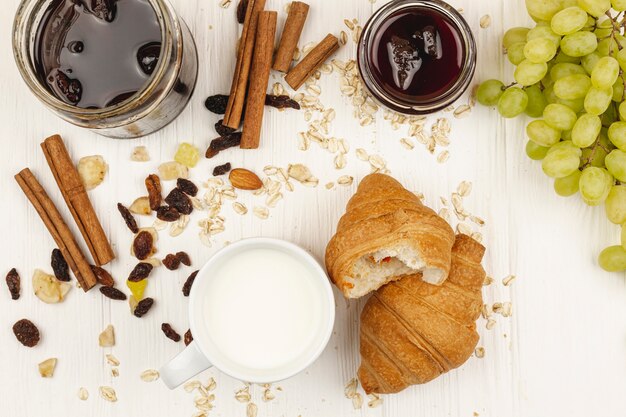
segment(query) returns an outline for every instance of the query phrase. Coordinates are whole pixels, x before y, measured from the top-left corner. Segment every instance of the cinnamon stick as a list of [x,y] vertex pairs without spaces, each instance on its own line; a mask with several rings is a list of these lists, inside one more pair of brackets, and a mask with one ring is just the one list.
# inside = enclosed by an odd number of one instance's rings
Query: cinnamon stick
[[97,266],[101,266],[108,263],[116,257],[114,253],[82,183],[80,177],[60,136],[55,135],[48,138],[41,144],[45,157],[66,203],[80,231]]
[[277,17],[277,13],[273,11],[264,11],[259,16],[255,47],[251,73],[251,78],[243,129],[242,137],[240,147],[244,149],[255,149],[259,147],[260,138],[265,104],[266,94],[271,68],[276,28]]
[[80,284],[82,289],[86,292],[96,284],[96,278],[92,271],[88,262],[74,238],[69,228],[56,207],[46,192],[29,169],[27,167],[15,176],[17,182],[35,209],[49,231],[66,261]]
[[266,0],[249,0],[248,4],[238,51],[236,65],[230,92],[229,99],[224,117],[223,125],[231,128],[238,129],[240,125],[245,101],[249,78],[259,14],[264,10]]
[[285,78],[286,82],[295,90],[298,90],[305,82],[339,47],[339,42],[338,38],[331,34],[328,34],[304,59],[289,72]]
[[273,69],[285,73],[289,71],[294,55],[296,49],[309,12],[309,5],[299,1],[295,1],[291,3],[277,52],[275,58]]

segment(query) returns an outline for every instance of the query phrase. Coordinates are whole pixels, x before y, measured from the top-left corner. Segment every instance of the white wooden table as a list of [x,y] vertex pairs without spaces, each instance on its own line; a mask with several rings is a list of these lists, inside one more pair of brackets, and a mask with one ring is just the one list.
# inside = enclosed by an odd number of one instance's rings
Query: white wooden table
[[[394,131],[380,113],[376,123],[363,129],[352,116],[352,106],[340,94],[336,74],[322,78],[322,100],[338,112],[331,133],[351,143],[348,166],[340,172],[333,168],[332,155],[316,146],[305,152],[297,150],[297,133],[307,128],[302,113],[268,111],[259,152],[228,152],[211,161],[203,160],[191,174],[196,181],[207,179],[214,164],[228,161],[260,172],[266,164],[306,163],[321,180],[315,190],[298,185],[295,194],[288,193],[267,221],[226,211],[227,228],[210,249],[198,242],[195,218],[182,237],[172,239],[164,233],[158,245],[162,256],[174,249],[189,251],[197,268],[227,241],[253,236],[272,236],[296,242],[320,257],[356,184],[327,191],[322,184],[347,174],[360,179],[369,172],[369,165],[356,159],[354,150],[360,147],[385,157],[392,174],[410,188],[425,193],[426,201],[437,210],[461,180],[473,181],[473,192],[466,200],[467,209],[488,221],[482,232],[488,249],[484,264],[497,283],[484,289],[486,302],[512,301],[513,316],[507,319],[497,316],[496,328],[486,331],[484,319],[479,319],[480,344],[486,351],[484,359],[472,357],[464,366],[424,386],[413,387],[398,395],[386,396],[381,407],[355,410],[343,394],[344,384],[354,376],[359,365],[357,321],[362,302],[346,302],[337,294],[337,319],[334,336],[322,357],[307,372],[282,383],[276,399],[267,403],[261,401],[262,387],[251,388],[261,417],[381,416],[396,417],[421,416],[625,416],[626,408],[626,287],[623,274],[604,273],[595,262],[601,248],[618,242],[619,229],[607,222],[601,208],[589,209],[577,198],[559,199],[538,165],[525,157],[523,120],[502,121],[493,110],[476,107],[469,118],[452,120],[450,159],[442,165],[420,145],[410,152],[399,145],[407,130]],[[38,145],[45,136],[62,133],[74,158],[101,153],[111,166],[106,181],[90,195],[119,256],[111,268],[120,285],[134,263],[128,251],[131,237],[114,207],[119,200],[128,204],[143,191],[143,178],[161,162],[171,159],[178,143],[186,140],[204,149],[215,135],[212,126],[218,118],[202,108],[205,96],[228,91],[234,62],[233,47],[239,27],[233,22],[234,7],[220,8],[217,0],[177,0],[173,2],[196,36],[201,65],[197,89],[189,108],[171,125],[153,136],[133,141],[112,141],[60,121],[34,99],[19,76],[11,54],[11,23],[19,0],[4,0],[0,23],[0,275],[16,266],[23,278],[23,294],[18,302],[11,301],[3,282],[0,292],[0,416],[186,416],[194,413],[193,396],[180,389],[169,392],[161,382],[147,384],[139,380],[141,370],[158,367],[184,347],[164,338],[159,324],[169,322],[182,333],[187,329],[187,301],[179,293],[189,268],[173,272],[160,269],[151,280],[147,293],[158,301],[154,309],[141,321],[130,316],[126,302],[111,302],[96,291],[85,294],[75,288],[63,305],[45,305],[32,294],[30,279],[34,267],[49,270],[49,256],[54,243],[11,177],[24,166],[31,167],[69,218]],[[455,0],[474,30],[480,53],[476,81],[494,77],[511,80],[511,67],[500,54],[500,37],[506,27],[530,23],[521,0]],[[382,1],[372,4],[367,0],[311,0],[312,9],[301,44],[344,29],[343,18],[365,20]],[[200,376],[202,380],[215,375],[218,385],[213,416],[245,416],[245,405],[234,400],[234,391],[243,385],[211,369]],[[24,316],[36,322],[44,336],[35,349],[21,347],[10,332],[13,323]],[[99,348],[96,337],[110,322],[116,327],[117,345],[111,349]],[[60,359],[53,379],[39,377],[36,364],[50,356]],[[129,161],[130,151],[139,144],[148,146],[153,161],[143,164]],[[101,384],[115,387],[119,402],[106,403],[96,391]],[[119,378],[112,377],[103,354],[112,352],[121,362]],[[279,10],[282,21],[286,0],[268,0],[268,8]],[[351,42],[339,52],[340,59],[354,58],[355,46]],[[488,14],[493,18],[490,28],[479,29],[479,17]],[[82,385],[91,392],[88,401],[79,401],[76,393]],[[512,272],[518,279],[507,288],[499,281]],[[252,208],[252,195],[242,198]]]

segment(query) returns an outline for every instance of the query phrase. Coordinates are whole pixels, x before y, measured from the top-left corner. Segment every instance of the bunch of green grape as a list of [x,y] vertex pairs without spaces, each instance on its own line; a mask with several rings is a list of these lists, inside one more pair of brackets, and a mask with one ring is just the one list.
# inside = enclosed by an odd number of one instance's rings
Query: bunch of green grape
[[540,161],[545,174],[554,179],[554,189],[559,196],[572,196],[579,193],[585,203],[591,206],[604,206],[607,217],[611,222],[622,226],[621,245],[607,247],[599,256],[599,266],[608,271],[626,271],[626,37],[623,29],[626,24],[626,0],[526,0],[526,8],[536,24],[534,28],[514,27],[505,33],[503,43],[509,61],[516,66],[514,74],[515,83],[506,86],[499,80],[486,80],[477,89],[477,101],[486,106],[495,106],[503,117],[510,118],[525,114],[535,119],[527,125],[526,153],[531,159]]

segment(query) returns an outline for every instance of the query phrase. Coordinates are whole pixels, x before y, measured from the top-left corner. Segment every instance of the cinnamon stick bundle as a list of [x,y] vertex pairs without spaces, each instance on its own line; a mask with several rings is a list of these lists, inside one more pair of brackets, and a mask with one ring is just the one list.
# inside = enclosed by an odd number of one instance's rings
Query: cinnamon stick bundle
[[255,47],[251,73],[251,78],[244,122],[243,131],[240,147],[243,149],[255,149],[259,147],[260,138],[267,90],[272,62],[277,19],[277,13],[273,11],[263,11],[259,16]]
[[339,42],[338,38],[331,34],[328,34],[304,59],[289,72],[285,78],[286,82],[295,90],[298,90],[305,82],[339,47]]
[[238,129],[240,125],[244,106],[250,73],[251,66],[259,15],[264,9],[266,0],[249,0],[248,4],[238,51],[236,65],[230,92],[229,99],[224,117],[223,125],[231,128]]
[[276,52],[273,69],[284,73],[288,72],[292,62],[296,48],[302,33],[309,11],[309,5],[299,1],[295,1],[291,3],[277,52]]
[[69,209],[87,245],[96,265],[101,266],[108,263],[116,257],[114,253],[82,183],[80,177],[60,136],[55,135],[46,139],[41,145],[48,164]]
[[96,284],[96,278],[92,271],[88,262],[74,238],[69,228],[56,207],[46,192],[36,178],[27,167],[15,176],[17,182],[35,209],[49,231],[66,261],[80,284],[82,289],[86,292]]

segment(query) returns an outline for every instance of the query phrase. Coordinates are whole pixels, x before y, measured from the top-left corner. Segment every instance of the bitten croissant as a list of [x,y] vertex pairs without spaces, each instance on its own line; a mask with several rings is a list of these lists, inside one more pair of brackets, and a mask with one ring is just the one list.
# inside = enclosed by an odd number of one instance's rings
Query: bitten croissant
[[431,209],[423,205],[418,197],[404,188],[399,182],[389,176],[381,174],[370,174],[362,180],[356,193],[347,204],[346,212],[339,222],[336,233],[327,246],[325,259],[327,269],[332,280],[348,298],[357,298],[377,289],[386,283],[417,272],[422,272],[422,280],[435,285],[443,284],[448,275],[451,259],[451,250],[454,240],[454,233],[450,226]]
[[361,364],[357,374],[366,393],[396,393],[410,385],[425,383],[452,369],[459,367],[471,356],[479,339],[475,323],[480,314],[482,303],[481,289],[485,278],[485,272],[480,263],[486,249],[467,235],[458,235],[452,250],[452,264],[448,278],[442,286],[436,287],[422,281],[420,274],[412,275],[386,285],[378,290],[368,301],[361,315],[360,342]]

